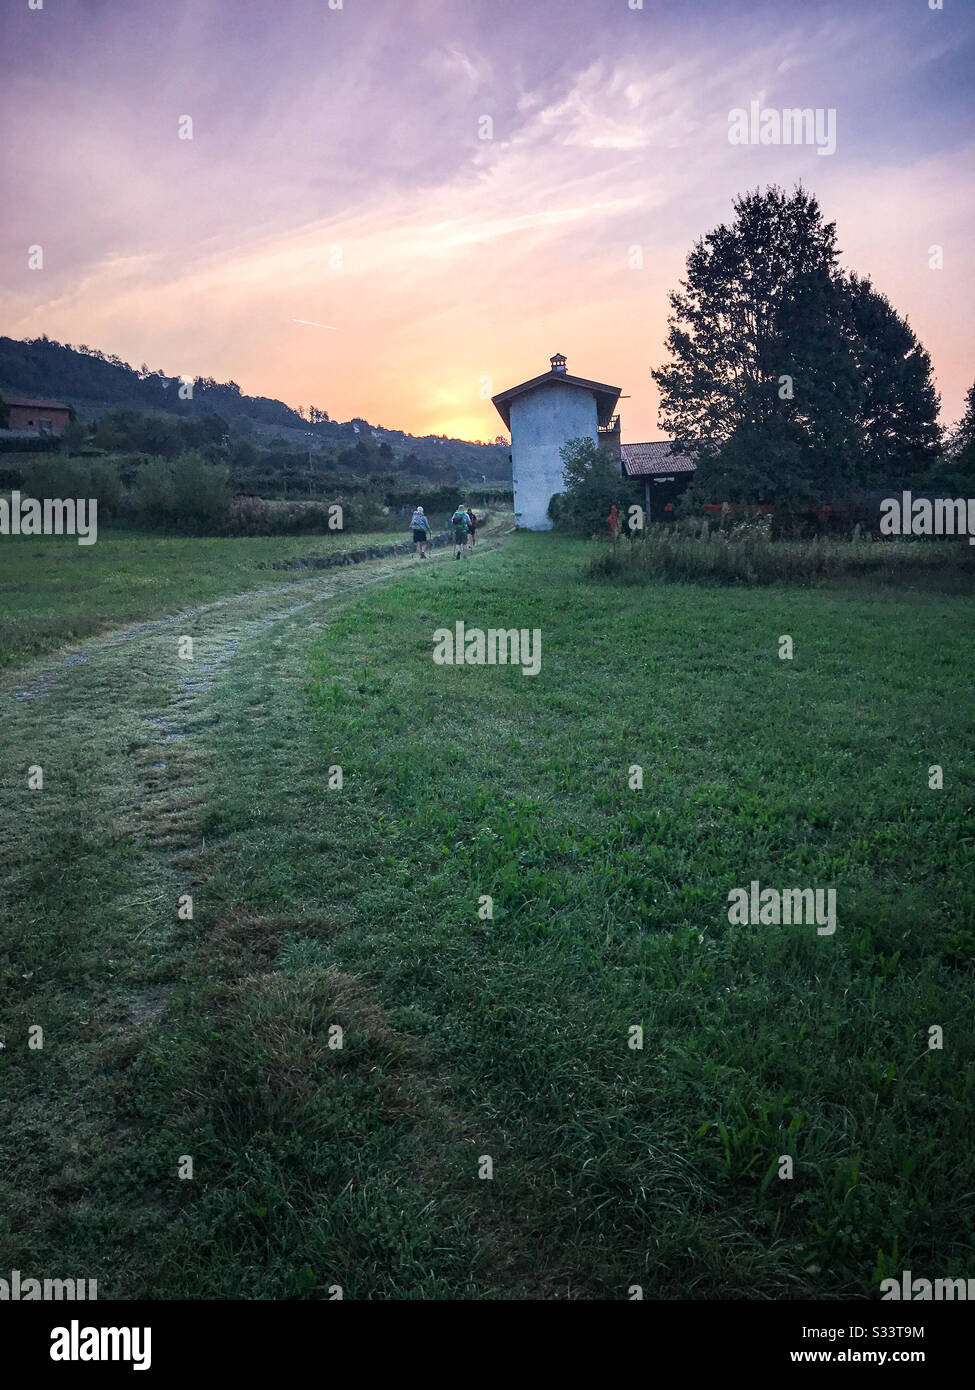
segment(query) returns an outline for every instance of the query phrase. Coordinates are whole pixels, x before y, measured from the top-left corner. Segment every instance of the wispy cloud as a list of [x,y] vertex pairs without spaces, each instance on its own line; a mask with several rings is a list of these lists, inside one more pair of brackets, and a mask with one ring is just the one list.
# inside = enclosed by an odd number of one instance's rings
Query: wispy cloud
[[[6,331],[96,343],[139,362],[236,379],[243,388],[423,432],[455,426],[491,438],[501,426],[484,394],[540,370],[558,347],[579,371],[619,384],[630,394],[623,425],[630,439],[656,434],[656,397],[647,371],[662,355],[667,303],[691,242],[729,215],[734,194],[759,183],[806,181],[836,223],[848,263],[874,277],[915,324],[934,357],[949,414],[956,412],[971,369],[962,352],[970,288],[971,203],[952,93],[938,92],[939,64],[956,64],[971,33],[956,16],[937,30],[907,12],[894,23],[891,4],[815,11],[804,5],[705,4],[694,13],[606,11],[588,0],[493,6],[506,22],[490,24],[481,6],[372,4],[331,13],[312,3],[241,18],[222,47],[229,7],[178,4],[174,25],[147,29],[148,5],[90,12],[85,30],[48,29],[54,59],[19,18],[18,39],[26,56],[2,98],[11,149],[2,301]],[[829,161],[804,148],[733,147],[727,141],[727,112],[755,98],[773,105],[836,106],[839,148]],[[945,272],[927,271],[926,245],[945,243]],[[45,271],[27,271],[26,247],[45,245]],[[193,140],[177,139],[182,114],[194,116]],[[296,335],[292,321],[334,331]],[[493,119],[493,139],[478,138],[484,115]],[[871,54],[872,83],[864,84],[864,51]],[[950,103],[936,120],[930,103]],[[60,97],[49,101],[52,70]]]

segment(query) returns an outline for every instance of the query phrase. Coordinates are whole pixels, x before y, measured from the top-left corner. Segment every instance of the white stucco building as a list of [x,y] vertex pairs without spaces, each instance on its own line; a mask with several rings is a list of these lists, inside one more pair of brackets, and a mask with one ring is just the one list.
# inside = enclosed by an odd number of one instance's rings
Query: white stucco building
[[550,371],[494,396],[493,401],[510,433],[515,521],[519,527],[535,530],[550,529],[552,524],[546,512],[551,497],[565,488],[560,449],[568,440],[586,437],[618,444],[620,423],[614,413],[621,389],[567,374],[565,357],[558,353],[550,359]]

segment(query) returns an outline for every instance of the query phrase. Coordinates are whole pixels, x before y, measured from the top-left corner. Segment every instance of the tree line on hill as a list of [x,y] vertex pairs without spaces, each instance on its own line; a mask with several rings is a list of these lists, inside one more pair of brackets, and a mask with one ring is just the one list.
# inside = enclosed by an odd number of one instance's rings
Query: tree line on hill
[[276,399],[244,396],[235,382],[219,383],[212,378],[198,377],[192,381],[192,393],[187,399],[180,395],[181,379],[143,365],[137,369],[117,357],[85,344],[75,347],[43,336],[22,341],[0,336],[0,381],[9,389],[31,396],[95,403],[101,406],[123,405],[150,411],[165,411],[181,415],[220,413],[280,426],[301,426],[306,423],[297,412]]
[[211,377],[198,376],[188,383],[142,364],[137,370],[118,357],[86,345],[62,344],[45,336],[22,341],[0,336],[0,386],[10,393],[62,400],[89,418],[126,408],[160,419],[176,417],[185,420],[217,414],[225,423],[225,432],[266,441],[277,430],[282,440],[353,450],[360,440],[382,439],[398,456],[410,455],[432,468],[454,468],[459,475],[498,480],[510,478],[507,446],[449,439],[445,436],[417,436],[373,426],[358,417],[343,423],[331,419],[327,410],[317,405],[290,407],[275,399],[245,395],[236,382],[219,383]]

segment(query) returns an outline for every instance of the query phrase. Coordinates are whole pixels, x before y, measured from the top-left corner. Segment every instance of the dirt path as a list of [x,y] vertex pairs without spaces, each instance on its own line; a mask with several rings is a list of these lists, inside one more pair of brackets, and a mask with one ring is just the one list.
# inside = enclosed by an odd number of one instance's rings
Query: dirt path
[[[326,600],[343,596],[367,585],[409,573],[417,562],[413,555],[398,555],[371,561],[360,561],[354,569],[335,567],[320,572],[322,577],[225,596],[208,604],[108,633],[79,647],[65,648],[65,654],[52,661],[50,656],[0,679],[0,721],[11,717],[6,696],[19,703],[52,696],[55,685],[78,667],[87,665],[116,649],[134,643],[150,648],[153,639],[161,636],[163,652],[171,644],[173,631],[205,640],[210,648],[219,647],[221,632],[250,635]],[[471,559],[496,545],[507,528],[507,517],[490,516]],[[238,645],[222,649],[216,664],[208,668],[212,674],[237,652]],[[429,564],[443,563],[453,552],[451,547],[428,552]],[[200,689],[209,688],[206,675]]]
[[[44,795],[19,798],[14,824],[5,825],[8,854],[18,838],[30,834],[35,816],[51,811],[50,795],[76,786],[91,753],[98,770],[93,795],[110,796],[119,828],[146,835],[157,846],[184,847],[186,839],[181,828],[197,799],[195,765],[206,756],[205,741],[195,737],[211,722],[203,699],[251,640],[280,623],[285,640],[327,621],[329,604],[374,584],[407,575],[420,564],[416,557],[399,555],[317,572],[302,581],[228,596],[183,612],[113,632],[6,677],[0,684],[1,763],[8,786],[23,783],[30,765],[44,769]],[[466,563],[473,563],[499,543],[511,519],[495,515]],[[430,552],[425,565],[451,563],[452,547]],[[192,639],[192,659],[182,657],[187,638]]]
[[[4,921],[0,923],[0,1039],[12,1068],[4,1115],[13,1120],[4,1161],[10,1180],[14,1229],[25,1233],[22,1260],[32,1248],[61,1250],[64,1201],[82,1201],[115,1150],[133,1141],[138,1127],[120,1114],[112,1089],[120,1048],[141,1053],[164,1022],[167,999],[195,950],[201,928],[176,913],[182,894],[204,894],[209,872],[207,820],[214,726],[220,718],[210,694],[217,684],[258,674],[261,694],[252,711],[255,741],[273,705],[277,681],[301,680],[309,630],[328,624],[335,604],[374,584],[407,576],[420,566],[412,556],[392,556],[310,574],[298,582],[230,596],[184,612],[116,631],[6,676],[0,685],[0,872]],[[127,1229],[149,1228],[160,1219],[151,1202],[134,1197],[124,1211]],[[474,563],[501,543],[511,517],[498,517],[466,563]],[[27,1052],[27,1030],[40,1023],[46,1032],[43,1055]],[[451,547],[432,552],[424,567],[453,563]],[[43,788],[28,787],[29,768],[43,769]],[[193,658],[180,658],[180,638],[193,638]],[[44,1085],[31,1079],[34,1065],[44,1065]],[[274,674],[261,675],[273,653]]]
[[[399,555],[311,573],[299,582],[228,596],[183,612],[122,629],[7,676],[0,684],[0,774],[10,792],[0,807],[0,864],[16,864],[31,845],[67,819],[104,825],[108,817],[115,835],[129,835],[151,855],[141,866],[139,900],[146,903],[167,899],[166,867],[151,851],[191,852],[200,845],[201,764],[209,758],[206,730],[215,720],[205,697],[226,675],[247,645],[273,627],[279,634],[276,644],[282,650],[329,619],[329,605],[376,583],[409,575],[421,563],[414,557]],[[493,515],[467,564],[499,545],[510,526],[510,516]],[[27,774],[30,767],[43,768],[43,791],[27,790]],[[452,563],[452,547],[430,552],[425,565]],[[181,657],[186,638],[192,639],[192,660]]]

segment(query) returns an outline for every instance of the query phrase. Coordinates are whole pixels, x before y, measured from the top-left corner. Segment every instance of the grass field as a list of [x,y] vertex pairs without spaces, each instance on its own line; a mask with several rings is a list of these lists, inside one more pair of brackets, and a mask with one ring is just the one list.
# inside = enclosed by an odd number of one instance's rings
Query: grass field
[[367,547],[408,539],[405,533],[333,534],[276,538],[188,538],[103,529],[95,546],[82,546],[60,538],[4,537],[0,549],[0,669],[16,667],[63,644],[84,639],[119,624],[155,618],[183,605],[193,606],[259,586],[300,582],[301,571],[274,572],[268,568],[273,561]]
[[[339,1284],[346,1298],[621,1299],[638,1283],[647,1298],[872,1298],[885,1271],[945,1277],[972,1273],[975,905],[971,822],[974,602],[962,596],[867,587],[715,589],[680,584],[621,587],[583,577],[594,547],[549,536],[490,537],[471,560],[382,561],[302,579],[294,597],[254,594],[193,619],[194,662],[178,660],[175,627],[157,629],[32,686],[27,672],[4,681],[2,953],[4,1011],[1,1264],[29,1272],[98,1277],[100,1296],[324,1298]],[[837,889],[838,928],[730,925],[727,893],[751,882]],[[435,665],[433,631],[456,623],[542,630],[542,670]],[[27,766],[44,765],[44,791],[28,790]],[[794,660],[779,660],[780,635],[793,636]],[[31,1025],[44,1026],[44,1049],[28,1048]],[[930,765],[944,766],[944,789],[929,788]]]

